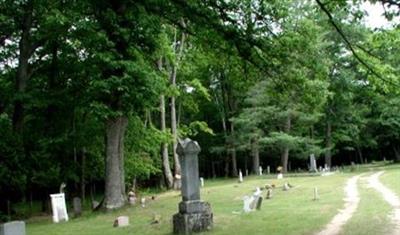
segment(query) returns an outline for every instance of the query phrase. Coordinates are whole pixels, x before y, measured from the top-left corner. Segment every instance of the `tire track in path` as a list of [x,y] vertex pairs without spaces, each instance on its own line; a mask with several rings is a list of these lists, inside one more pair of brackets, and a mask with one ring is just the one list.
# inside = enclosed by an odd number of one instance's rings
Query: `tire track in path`
[[393,207],[393,213],[391,217],[392,222],[395,226],[392,233],[394,235],[399,235],[400,233],[400,199],[395,193],[385,186],[379,181],[379,177],[385,172],[381,171],[374,174],[368,178],[368,180],[369,186],[373,188],[379,192],[387,203]]
[[326,227],[316,235],[334,235],[339,234],[342,228],[353,215],[357,209],[360,199],[357,186],[357,183],[361,175],[357,175],[352,177],[348,180],[344,189],[346,195],[344,199],[345,203],[343,209],[339,211]]

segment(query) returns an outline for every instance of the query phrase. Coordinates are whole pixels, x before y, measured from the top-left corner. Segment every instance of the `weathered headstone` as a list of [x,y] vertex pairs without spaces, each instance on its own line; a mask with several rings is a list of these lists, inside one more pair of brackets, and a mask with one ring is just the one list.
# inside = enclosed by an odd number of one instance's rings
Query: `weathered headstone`
[[260,210],[262,202],[262,197],[259,195],[253,195],[251,198],[251,202],[249,206],[251,211],[253,211],[257,209],[258,210]]
[[129,225],[129,217],[127,216],[120,216],[116,218],[113,225],[115,227],[124,227]]
[[137,199],[136,195],[134,191],[130,191],[128,194],[128,201],[130,205],[135,205],[137,200]]
[[267,190],[266,199],[271,199],[272,197],[272,188],[268,188]]
[[73,200],[73,204],[74,216],[77,217],[81,216],[82,212],[82,206],[81,199],[78,197],[74,197]]
[[283,179],[283,175],[284,174],[280,173],[277,175],[277,179]]
[[67,212],[65,200],[65,195],[64,193],[61,193],[57,194],[52,194],[50,195],[51,199],[52,210],[53,216],[53,222],[58,223],[58,222],[63,220],[68,221],[69,219]]
[[247,168],[245,172],[246,174],[247,177],[249,174],[249,172]]
[[211,229],[213,225],[213,215],[210,204],[200,200],[199,174],[198,165],[198,154],[200,151],[200,147],[196,141],[193,141],[187,138],[183,141],[179,141],[177,148],[177,151],[181,165],[182,177],[182,185],[181,189],[182,197],[182,202],[179,203],[179,212],[173,216],[173,229],[175,234],[190,234],[193,232],[200,232]]
[[24,221],[12,221],[0,225],[0,235],[24,235],[26,234],[25,223]]
[[290,188],[290,187],[287,182],[285,182],[283,188],[284,191],[288,191]]
[[263,170],[262,166],[259,166],[259,175],[261,176],[263,174]]
[[247,213],[252,211],[251,207],[250,209],[250,204],[252,203],[253,199],[252,197],[246,196],[243,199],[243,211]]
[[315,156],[316,155],[312,154],[310,156],[310,172],[318,172],[317,167]]
[[92,208],[93,210],[97,208],[98,207],[100,203],[98,201],[94,200],[92,202]]
[[204,178],[202,177],[200,177],[200,181],[201,187],[204,187]]
[[267,169],[267,174],[270,174],[270,166],[268,164]]
[[239,170],[239,177],[238,182],[241,183],[243,182],[243,176],[241,170]]

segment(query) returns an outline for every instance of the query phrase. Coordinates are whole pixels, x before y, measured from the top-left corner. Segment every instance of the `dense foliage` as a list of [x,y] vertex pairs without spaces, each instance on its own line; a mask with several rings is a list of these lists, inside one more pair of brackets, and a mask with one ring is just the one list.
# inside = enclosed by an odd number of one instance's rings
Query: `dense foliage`
[[283,167],[284,172],[298,168],[307,169],[307,158],[311,153],[319,157],[319,164],[331,166],[382,159],[400,160],[399,68],[400,30],[396,21],[400,6],[383,1],[388,10],[386,16],[393,23],[389,29],[370,29],[364,25],[365,12],[360,11],[361,1],[330,1],[328,5],[317,1],[261,1],[256,0],[226,1],[134,1],[124,0],[112,1],[0,0],[0,185],[1,211],[8,211],[7,201],[42,200],[45,211],[49,192],[57,192],[59,184],[66,182],[68,195],[91,196],[104,187],[105,197],[102,206],[109,209],[124,206],[126,190],[137,183],[179,188],[180,165],[175,150],[179,138],[190,137],[198,141],[202,148],[200,159],[201,174],[206,177],[237,175],[239,169],[257,172],[260,166]]

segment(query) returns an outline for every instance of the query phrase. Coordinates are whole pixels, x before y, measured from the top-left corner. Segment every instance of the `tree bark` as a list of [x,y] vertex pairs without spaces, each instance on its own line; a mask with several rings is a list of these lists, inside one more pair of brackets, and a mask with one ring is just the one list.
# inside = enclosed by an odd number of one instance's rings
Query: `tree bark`
[[121,207],[125,205],[126,199],[125,187],[124,166],[124,156],[123,152],[124,148],[124,136],[128,123],[128,119],[125,117],[119,116],[121,117],[109,118],[106,123],[106,166],[105,189],[105,197],[103,203],[103,207],[108,210],[111,209],[116,209]]
[[251,145],[252,159],[252,172],[257,175],[259,174],[260,159],[259,158],[259,151],[258,140],[254,139],[253,140]]
[[364,164],[364,161],[361,148],[357,146],[356,148],[359,159],[359,162],[362,164]]
[[[174,175],[175,173],[174,182],[174,186],[173,184],[174,189],[180,189],[181,185],[181,168],[179,160],[179,158],[176,152],[177,144],[177,128],[176,107],[175,100],[176,100],[174,95],[172,95],[171,98],[171,123],[172,141],[173,149],[172,149],[174,160]],[[172,87],[176,87],[176,79],[178,64],[178,62],[181,58],[183,51],[183,46],[185,42],[185,33],[182,32],[180,41],[179,52],[174,54],[177,54],[177,61],[173,64],[170,78]],[[177,43],[176,39],[174,45],[175,44]],[[175,53],[176,51],[176,44],[175,47]]]
[[[289,151],[289,147],[287,146],[286,145],[283,149],[281,157],[282,171],[282,173],[287,173],[288,167]],[[290,113],[287,117],[286,123],[285,126],[285,132],[288,133],[290,132],[291,126],[291,118]]]
[[[166,187],[169,189],[173,187],[173,177],[170,166],[168,152],[168,144],[164,142],[161,144],[162,162],[163,170],[165,181]],[[161,123],[161,131],[166,134],[166,126],[165,103],[165,99],[164,95],[160,95],[160,103]]]
[[[236,149],[234,145],[234,143],[231,143],[231,150],[230,155],[231,153],[232,170],[232,176],[236,177],[237,176],[238,176],[237,164]],[[231,121],[231,136],[234,136],[234,125]],[[231,141],[233,142],[233,140]]]
[[21,97],[25,91],[27,86],[27,82],[30,76],[29,71],[29,59],[33,53],[34,49],[31,43],[31,30],[33,22],[33,8],[32,1],[28,1],[24,10],[25,10],[23,18],[22,27],[21,37],[19,43],[19,47],[18,64],[15,87],[17,98],[15,99],[14,106],[14,110],[12,120],[13,126],[13,130],[18,133],[22,133],[23,126],[24,112],[24,105],[23,101]]
[[331,122],[328,120],[326,124],[326,146],[325,159],[325,163],[330,169],[332,165],[332,155],[331,151],[332,147],[332,139],[331,134],[332,131],[331,126]]
[[393,149],[395,154],[395,158],[394,161],[396,162],[400,162],[400,148],[398,146],[394,146]]
[[86,193],[85,188],[86,182],[85,177],[86,157],[86,148],[84,147],[82,148],[81,157],[81,180],[80,184],[81,191],[80,189],[82,202],[83,204],[85,201],[85,197]]

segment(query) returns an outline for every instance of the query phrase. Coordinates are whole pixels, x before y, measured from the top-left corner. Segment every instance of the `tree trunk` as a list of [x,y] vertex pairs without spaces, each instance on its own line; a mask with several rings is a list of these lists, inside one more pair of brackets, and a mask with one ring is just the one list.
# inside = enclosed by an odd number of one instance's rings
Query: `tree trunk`
[[86,182],[85,177],[86,157],[86,148],[84,147],[82,148],[81,157],[81,180],[80,184],[81,191],[80,189],[82,202],[83,204],[85,201],[85,193],[86,195],[85,188]]
[[22,27],[21,37],[19,43],[18,65],[15,86],[17,98],[14,103],[14,109],[12,121],[13,121],[13,130],[18,133],[22,133],[23,126],[24,112],[24,107],[23,100],[19,97],[25,92],[30,75],[29,70],[29,60],[34,50],[34,49],[31,43],[31,31],[33,20],[33,10],[32,1],[28,1],[26,6],[23,18]]
[[216,178],[216,171],[215,166],[216,162],[215,161],[211,161],[212,176],[212,178]]
[[[282,169],[282,173],[287,173],[288,167],[289,151],[289,147],[285,146],[287,147],[284,147],[282,152],[281,159]],[[291,118],[290,114],[289,114],[286,121],[285,127],[285,131],[288,135],[289,134],[291,127]]]
[[[236,149],[232,139],[231,148],[231,150],[230,155],[231,153],[232,170],[232,176],[234,176],[234,177],[238,176],[237,164]],[[234,125],[231,121],[231,136],[235,135],[234,134]]]
[[362,164],[364,164],[364,161],[361,149],[357,146],[356,148],[359,159],[359,162]]
[[398,146],[394,146],[393,149],[394,149],[395,157],[394,161],[396,162],[400,162],[400,150]]
[[[170,166],[168,152],[168,144],[164,142],[164,143],[161,144],[162,162],[163,170],[165,181],[165,183],[168,189],[172,188],[173,184],[173,177]],[[160,103],[161,123],[161,131],[162,133],[166,133],[166,127],[165,106],[165,100],[164,95],[160,95]]]
[[229,157],[227,156],[225,157],[224,166],[224,176],[227,177],[229,176]]
[[[175,173],[174,182],[174,186],[173,184],[174,189],[180,189],[181,185],[181,167],[180,165],[179,158],[176,152],[177,144],[177,125],[176,110],[175,97],[173,94],[171,97],[171,126],[172,138],[173,148],[172,150],[174,158],[174,175]],[[176,76],[177,74],[178,62],[181,58],[183,51],[183,47],[185,40],[185,33],[182,33],[180,42],[179,51],[180,52],[176,53],[176,45],[177,43],[176,38],[174,43],[175,45],[175,54],[177,54],[177,61],[173,64],[171,76],[170,78],[172,87],[176,87]]]
[[121,207],[125,205],[126,200],[124,170],[124,157],[123,153],[124,147],[124,136],[128,122],[128,118],[119,116],[121,117],[109,118],[106,124],[106,166],[105,189],[105,197],[103,203],[103,207],[108,210],[109,209],[116,209]]
[[325,153],[325,163],[330,169],[332,165],[332,157],[331,152],[332,144],[331,131],[332,131],[331,127],[331,123],[328,119],[326,129],[326,149],[327,149]]
[[259,174],[260,159],[259,158],[259,151],[258,140],[254,139],[252,142],[251,149],[252,147],[251,153],[252,151],[252,172],[257,175]]

